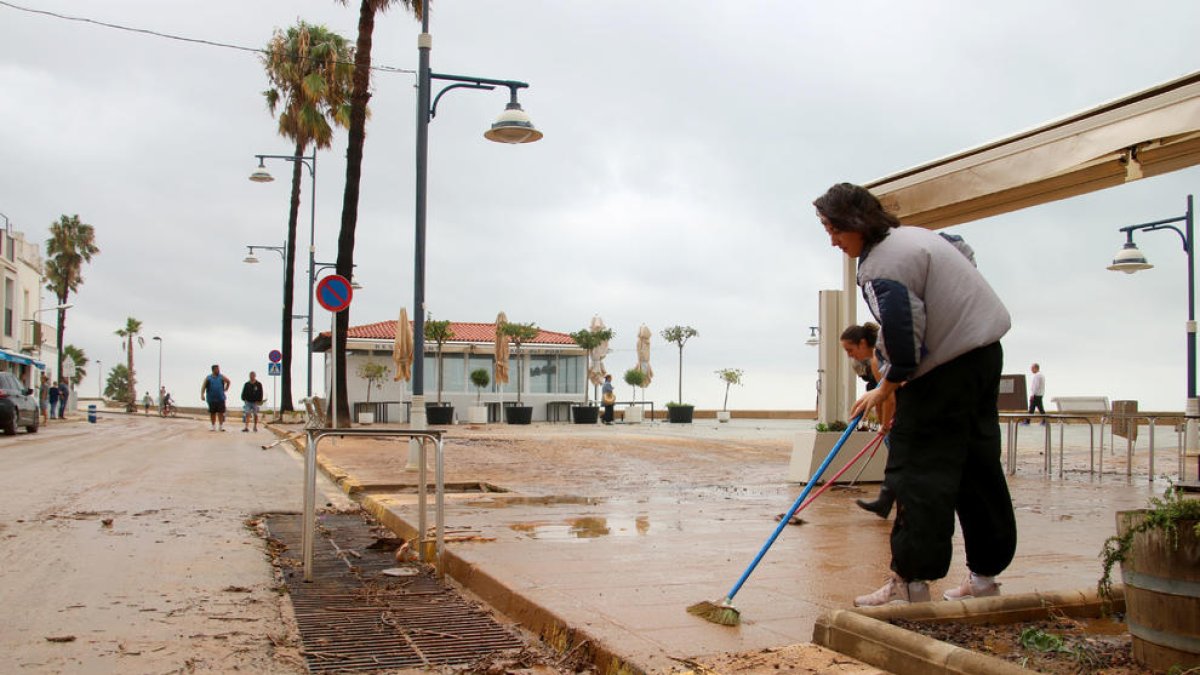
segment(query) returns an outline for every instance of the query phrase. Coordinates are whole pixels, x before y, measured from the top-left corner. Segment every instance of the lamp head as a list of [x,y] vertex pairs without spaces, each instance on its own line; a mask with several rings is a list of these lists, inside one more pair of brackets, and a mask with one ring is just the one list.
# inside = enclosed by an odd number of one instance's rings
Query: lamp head
[[251,251],[243,260],[244,263],[251,264],[258,264],[259,260]]
[[259,166],[253,171],[249,177],[249,181],[261,183],[273,182],[274,178],[265,168],[263,159],[259,157]]
[[527,114],[515,100],[508,103],[505,110],[491,127],[484,135],[490,141],[512,144],[518,144],[534,142],[541,139],[544,135],[535,128]]
[[1127,241],[1114,257],[1112,264],[1106,268],[1111,271],[1117,271],[1129,274],[1139,271],[1153,268],[1153,265],[1148,262],[1145,257],[1132,241]]

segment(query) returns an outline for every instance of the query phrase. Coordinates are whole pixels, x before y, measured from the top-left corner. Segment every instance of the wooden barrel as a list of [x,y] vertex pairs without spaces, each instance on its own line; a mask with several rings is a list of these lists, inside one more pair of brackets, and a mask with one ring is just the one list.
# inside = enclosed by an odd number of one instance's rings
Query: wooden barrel
[[[1158,671],[1167,671],[1173,664],[1185,669],[1200,666],[1200,538],[1195,533],[1196,521],[1180,521],[1178,528],[1178,546],[1174,546],[1164,531],[1154,529],[1134,536],[1130,557],[1122,565],[1126,604],[1126,618],[1132,638],[1133,656],[1138,663]],[[1117,512],[1117,531],[1123,533],[1135,527],[1143,520],[1145,511]]]

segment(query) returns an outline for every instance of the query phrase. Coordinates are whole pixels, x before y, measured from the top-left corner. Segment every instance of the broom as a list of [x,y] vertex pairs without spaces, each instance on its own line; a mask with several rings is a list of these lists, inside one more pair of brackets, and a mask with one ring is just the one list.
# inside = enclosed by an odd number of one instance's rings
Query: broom
[[688,613],[695,615],[716,624],[732,626],[740,624],[740,613],[732,604],[732,600],[782,531],[786,528],[791,517],[799,510],[820,477],[841,449],[862,418],[862,413],[852,419],[842,435],[810,479],[796,500],[759,551],[753,560],[725,597],[720,602],[703,601],[692,605],[687,608]]

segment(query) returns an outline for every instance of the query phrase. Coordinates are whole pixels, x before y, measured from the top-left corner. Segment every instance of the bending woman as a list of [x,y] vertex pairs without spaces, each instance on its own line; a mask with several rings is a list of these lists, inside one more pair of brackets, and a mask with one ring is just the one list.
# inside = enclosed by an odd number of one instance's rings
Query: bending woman
[[[866,390],[871,392],[882,378],[882,369],[876,350],[879,327],[876,323],[867,322],[863,325],[853,325],[844,330],[840,338],[842,347],[849,358],[865,366],[859,374],[866,383]],[[860,507],[886,519],[889,515],[894,502],[894,494],[884,481],[876,500],[869,502],[856,498],[855,503]],[[878,407],[877,412],[882,431],[888,432],[892,424],[895,407],[895,400],[893,395],[884,400]]]

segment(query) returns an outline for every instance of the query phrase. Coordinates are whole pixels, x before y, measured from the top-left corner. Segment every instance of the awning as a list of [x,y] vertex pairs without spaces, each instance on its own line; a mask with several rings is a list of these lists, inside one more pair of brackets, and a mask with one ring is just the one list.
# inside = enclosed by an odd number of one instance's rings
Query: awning
[[6,361],[33,366],[44,371],[46,367],[44,363],[22,354],[15,353],[0,349],[0,361]]
[[1116,186],[1129,181],[1174,171],[1200,163],[1200,71],[1021,133],[871,182],[866,185],[903,223],[937,229]]

